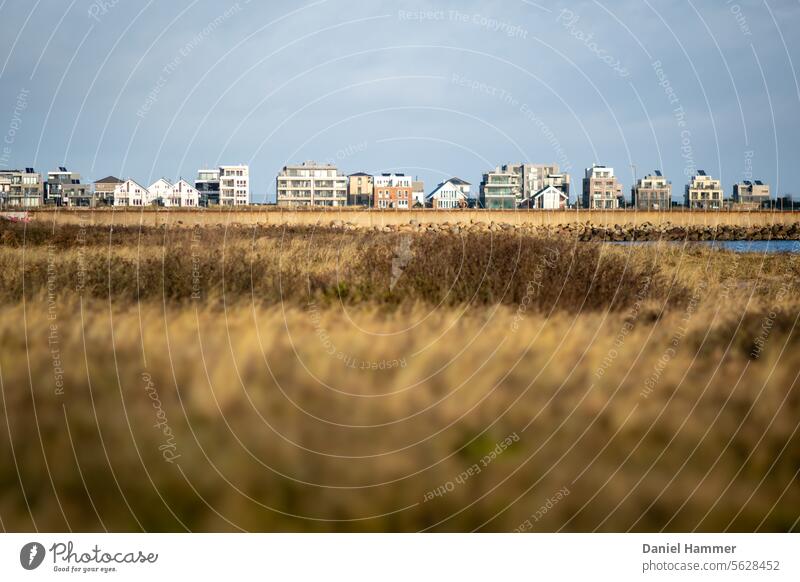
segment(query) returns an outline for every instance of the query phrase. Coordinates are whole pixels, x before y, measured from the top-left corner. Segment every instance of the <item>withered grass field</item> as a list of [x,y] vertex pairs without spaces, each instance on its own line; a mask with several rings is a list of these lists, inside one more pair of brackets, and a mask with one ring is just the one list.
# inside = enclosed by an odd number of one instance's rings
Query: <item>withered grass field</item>
[[692,245],[660,244],[622,247],[498,234],[443,235],[332,231],[299,226],[183,229],[0,224],[0,524],[7,531],[419,531],[799,531],[800,409],[798,333],[800,259],[790,255],[736,255]]

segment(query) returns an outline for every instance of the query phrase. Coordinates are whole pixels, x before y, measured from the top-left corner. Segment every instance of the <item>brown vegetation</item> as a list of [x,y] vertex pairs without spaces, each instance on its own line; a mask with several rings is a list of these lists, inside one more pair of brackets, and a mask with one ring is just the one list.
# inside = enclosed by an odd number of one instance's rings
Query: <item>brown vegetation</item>
[[25,296],[30,298],[54,290],[60,295],[78,292],[83,296],[123,301],[154,299],[176,301],[199,299],[216,302],[251,301],[262,305],[280,303],[304,304],[313,301],[397,305],[421,302],[436,305],[465,305],[518,304],[527,298],[533,307],[544,309],[622,309],[633,303],[645,282],[656,281],[648,287],[648,298],[677,302],[687,294],[663,277],[655,263],[643,264],[628,261],[622,254],[605,252],[600,245],[585,245],[559,238],[543,239],[504,233],[466,233],[458,236],[409,233],[343,232],[299,227],[291,229],[183,230],[118,228],[111,232],[96,228],[67,227],[54,232],[38,226],[15,225],[2,231],[6,246],[0,252],[0,299],[12,303]]
[[[67,530],[451,531],[798,530],[800,446],[798,368],[799,261],[795,257],[738,255],[691,245],[618,247],[498,233],[432,234],[346,232],[312,228],[200,229],[41,229],[31,224],[0,227],[0,403],[0,517],[6,530]],[[570,493],[543,515],[537,511],[565,488]]]

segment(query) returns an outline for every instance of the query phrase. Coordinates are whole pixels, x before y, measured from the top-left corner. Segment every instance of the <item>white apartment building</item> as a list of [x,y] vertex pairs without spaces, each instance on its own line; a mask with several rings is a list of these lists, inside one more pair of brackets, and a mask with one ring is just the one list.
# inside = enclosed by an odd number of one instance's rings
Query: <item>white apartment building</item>
[[298,165],[290,165],[283,168],[276,178],[276,184],[277,202],[279,206],[300,206],[309,205],[332,206],[347,206],[347,177],[341,174],[334,164],[319,164],[313,161],[308,161]]
[[143,187],[132,179],[128,179],[116,186],[114,190],[113,199],[113,204],[115,207],[126,206],[138,206],[138,207],[150,205],[153,201],[147,188]]
[[374,207],[379,208],[388,208],[409,209],[413,204],[413,178],[404,174],[386,173],[373,176]]
[[249,165],[234,165],[232,166],[220,166],[219,171],[219,201],[220,205],[236,206],[242,206],[250,204]]
[[722,208],[723,202],[723,192],[721,181],[708,176],[704,170],[699,170],[686,187],[685,194],[685,199],[687,207],[694,209],[718,209]]

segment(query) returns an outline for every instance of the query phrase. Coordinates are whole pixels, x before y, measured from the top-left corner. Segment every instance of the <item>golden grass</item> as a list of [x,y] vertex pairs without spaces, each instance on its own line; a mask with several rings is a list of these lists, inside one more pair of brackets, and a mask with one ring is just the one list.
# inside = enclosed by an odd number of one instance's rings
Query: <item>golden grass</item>
[[[573,299],[553,311],[549,288],[572,262],[538,263],[535,244],[514,261],[494,263],[479,271],[493,290],[508,285],[524,293],[511,299],[493,294],[476,301],[465,291],[482,278],[466,272],[458,301],[435,302],[441,281],[426,292],[425,267],[452,287],[452,246],[428,247],[405,266],[397,282],[417,299],[394,303],[385,289],[396,239],[316,232],[331,247],[302,233],[226,241],[225,249],[242,253],[246,274],[254,263],[267,274],[258,280],[262,292],[274,265],[295,265],[301,297],[263,302],[242,284],[229,302],[220,295],[194,300],[151,292],[138,301],[125,282],[124,293],[76,291],[73,278],[47,279],[47,264],[67,273],[88,256],[104,265],[166,264],[167,273],[186,275],[183,266],[157,262],[173,248],[190,249],[191,239],[163,239],[163,233],[146,231],[138,248],[129,239],[107,248],[101,241],[83,246],[63,241],[48,260],[47,237],[24,247],[8,246],[0,251],[4,267],[0,313],[0,435],[0,516],[6,530],[223,531],[515,531],[652,531],[797,531],[800,501],[797,473],[800,466],[797,259],[741,255],[673,245],[638,247],[585,246],[575,252],[608,266],[628,286],[614,311],[592,304],[576,308]],[[323,279],[344,256],[351,281],[372,282],[363,296],[339,302],[336,295],[304,293],[309,272]],[[566,488],[570,493],[543,515],[540,507]],[[23,273],[33,287],[25,293],[13,283]],[[202,263],[205,282],[216,259]],[[629,281],[614,268],[640,274]],[[115,278],[131,280],[121,265]]]

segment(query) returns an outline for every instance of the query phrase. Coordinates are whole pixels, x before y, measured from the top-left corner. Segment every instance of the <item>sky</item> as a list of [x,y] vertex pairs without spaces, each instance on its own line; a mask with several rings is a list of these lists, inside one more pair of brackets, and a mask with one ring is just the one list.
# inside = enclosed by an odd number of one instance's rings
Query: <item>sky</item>
[[403,172],[423,179],[429,192],[440,182],[456,175],[478,187],[482,173],[504,163],[557,163],[572,175],[574,198],[586,167],[596,163],[614,167],[628,194],[634,178],[659,168],[673,183],[673,197],[681,200],[687,178],[700,168],[723,181],[727,197],[740,179],[764,180],[776,194],[800,194],[800,36],[800,0],[629,0],[570,2],[514,0],[409,1],[361,0],[268,1],[0,0],[0,169],[34,167],[42,173],[62,165],[81,173],[85,182],[111,175],[149,184],[161,177],[194,179],[198,169],[225,164],[249,163],[254,201],[275,200],[275,176],[284,165],[309,160],[335,163],[344,172]]

